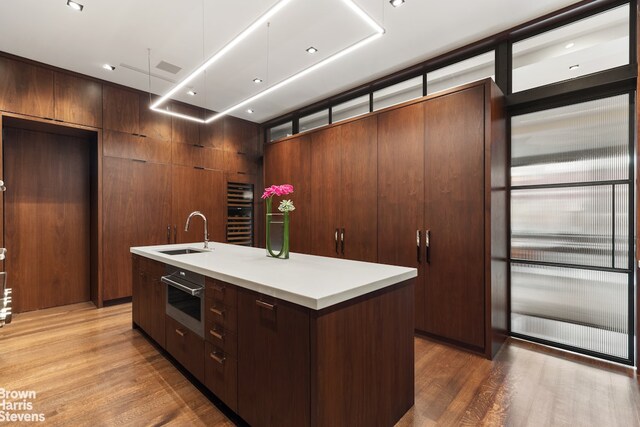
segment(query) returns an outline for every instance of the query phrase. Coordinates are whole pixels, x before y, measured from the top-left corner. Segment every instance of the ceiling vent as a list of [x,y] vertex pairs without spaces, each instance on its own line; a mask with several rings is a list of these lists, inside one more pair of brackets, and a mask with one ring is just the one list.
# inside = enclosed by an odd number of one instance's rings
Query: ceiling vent
[[160,61],[155,67],[163,71],[165,71],[171,73],[175,75],[176,74],[180,71],[182,70],[182,68],[175,65],[167,62],[165,61]]
[[[148,71],[128,64],[122,63],[120,63],[120,67],[128,69],[142,74],[146,76],[150,76]],[[170,83],[175,84],[176,82],[175,80],[168,78],[156,73],[151,73],[151,76],[158,79],[166,81]]]

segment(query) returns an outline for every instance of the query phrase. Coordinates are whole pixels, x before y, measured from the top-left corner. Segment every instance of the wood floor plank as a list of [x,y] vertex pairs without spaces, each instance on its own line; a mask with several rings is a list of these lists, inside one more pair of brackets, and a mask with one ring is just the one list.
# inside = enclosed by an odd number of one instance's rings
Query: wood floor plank
[[[13,324],[0,329],[0,386],[8,390],[33,390],[37,392],[33,412],[45,414],[47,426],[158,426],[162,425],[189,426],[230,426],[234,425],[139,332],[131,328],[131,304],[96,309],[89,302],[15,315]],[[548,351],[532,344],[511,340],[493,361],[420,338],[415,338],[415,406],[397,423],[398,427],[419,426],[640,426],[640,382],[629,370]]]

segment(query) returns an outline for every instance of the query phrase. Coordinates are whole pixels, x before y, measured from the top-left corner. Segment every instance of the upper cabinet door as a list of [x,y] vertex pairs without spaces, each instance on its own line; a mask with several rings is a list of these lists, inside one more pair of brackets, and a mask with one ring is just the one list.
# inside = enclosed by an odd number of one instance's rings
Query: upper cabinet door
[[[178,117],[172,117],[172,142],[192,144],[200,145],[200,127],[204,125],[194,121]],[[204,117],[202,108],[200,108],[184,104],[174,103],[171,106],[171,111],[190,116],[200,118]]]
[[258,125],[253,123],[230,116],[226,116],[224,119],[224,150],[250,156],[255,156],[257,152],[258,138]]
[[65,73],[55,72],[55,119],[70,123],[80,124],[99,128],[102,127],[102,84],[94,81],[73,76]]
[[310,211],[311,219],[310,231],[311,253],[315,255],[337,257],[341,256],[339,241],[339,230],[342,226],[340,222],[341,182],[341,130],[339,126],[316,132],[311,135],[311,207]]
[[340,187],[341,227],[340,238],[341,254],[348,259],[372,262],[377,262],[377,211],[376,207],[377,195],[377,116],[373,116],[350,122],[340,126],[341,134],[341,178]]
[[[309,236],[310,214],[311,210],[310,167],[310,138],[307,134],[282,141],[265,145],[264,164],[265,177],[264,186],[267,187],[273,185],[290,184],[294,186],[294,193],[283,197],[293,201],[296,210],[290,214],[290,248],[291,252],[310,253],[311,247]],[[262,196],[258,190],[255,197]]]
[[[222,150],[224,149],[225,131],[225,118],[221,118],[212,122],[204,124],[200,127],[200,144],[205,146]],[[213,112],[205,110],[205,119],[214,114]]]
[[104,129],[113,130],[134,134],[140,134],[139,105],[139,93],[106,85],[103,86],[103,125]]
[[426,300],[426,331],[437,335],[473,346],[479,349],[484,348],[484,310],[485,306],[484,263],[485,250],[484,233],[484,86],[477,86],[472,88],[433,99],[425,102],[425,228],[430,229],[430,263],[425,266]]
[[169,115],[153,111],[148,107],[156,100],[157,96],[151,96],[146,93],[141,93],[139,96],[139,108],[140,134],[153,139],[165,141],[170,141],[172,134],[172,123],[171,116]]
[[0,110],[45,118],[54,118],[54,82],[53,71],[45,68],[6,58],[0,56]]

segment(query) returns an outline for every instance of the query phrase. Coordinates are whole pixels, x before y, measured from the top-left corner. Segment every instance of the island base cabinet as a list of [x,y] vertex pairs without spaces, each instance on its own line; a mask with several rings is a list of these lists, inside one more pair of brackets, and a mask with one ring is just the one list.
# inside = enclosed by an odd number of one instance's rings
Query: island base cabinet
[[170,354],[185,368],[201,382],[204,383],[204,340],[199,336],[169,316],[166,316],[165,322],[166,344],[166,351]]
[[205,353],[204,357],[205,373],[205,386],[212,392],[230,408],[235,412],[238,412],[238,400],[237,377],[238,362],[235,358],[221,351],[209,342],[205,342]]
[[309,313],[308,309],[238,288],[238,414],[253,427],[269,426],[298,427],[310,425],[310,379]]

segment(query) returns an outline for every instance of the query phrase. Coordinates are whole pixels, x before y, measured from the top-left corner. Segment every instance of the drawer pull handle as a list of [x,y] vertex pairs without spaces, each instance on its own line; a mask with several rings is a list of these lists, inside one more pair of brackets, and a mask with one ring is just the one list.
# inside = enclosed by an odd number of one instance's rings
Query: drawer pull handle
[[175,329],[175,331],[179,336],[183,337],[185,336],[185,332],[179,329]]
[[224,317],[224,310],[221,310],[217,308],[211,307],[210,310],[213,313],[219,316]]
[[224,294],[226,288],[223,286],[215,286],[213,287],[214,291]]
[[273,310],[276,308],[275,304],[270,304],[266,302],[260,300],[256,300],[256,305],[262,308],[263,308],[274,311]]
[[211,330],[209,331],[212,336],[220,340],[224,341],[224,336],[218,332],[214,330]]
[[213,352],[211,352],[210,355],[211,358],[220,364],[224,364],[226,359],[226,357],[222,356],[220,356],[217,354]]

